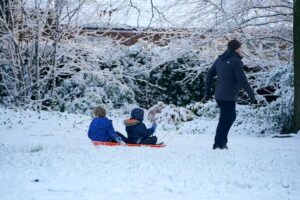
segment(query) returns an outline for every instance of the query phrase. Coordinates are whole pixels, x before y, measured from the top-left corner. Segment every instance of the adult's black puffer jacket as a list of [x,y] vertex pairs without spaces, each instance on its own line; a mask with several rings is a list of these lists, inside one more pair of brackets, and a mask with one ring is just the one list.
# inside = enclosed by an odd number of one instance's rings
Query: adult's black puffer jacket
[[247,93],[252,101],[255,101],[254,93],[248,82],[247,78],[243,69],[243,63],[241,60],[241,56],[234,51],[235,50],[228,49],[221,55],[217,58],[213,65],[209,70],[206,77],[205,84],[206,96],[211,96],[211,90],[212,82],[215,76],[217,76],[217,80],[215,92],[215,99],[222,101],[236,101],[240,88],[243,88]]

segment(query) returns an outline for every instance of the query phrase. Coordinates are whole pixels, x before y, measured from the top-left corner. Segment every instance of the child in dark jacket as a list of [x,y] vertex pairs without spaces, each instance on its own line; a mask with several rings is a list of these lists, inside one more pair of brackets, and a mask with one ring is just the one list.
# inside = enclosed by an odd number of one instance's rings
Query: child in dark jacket
[[124,136],[114,130],[112,122],[113,121],[106,118],[106,111],[103,107],[99,106],[98,106],[94,108],[93,113],[94,118],[91,123],[89,127],[88,133],[88,137],[93,141],[109,142],[113,142],[124,143],[124,142],[122,138]]
[[147,129],[144,123],[143,122],[144,117],[144,113],[143,109],[139,108],[136,108],[131,111],[131,118],[127,120],[124,121],[128,138],[128,142],[134,144],[156,144],[157,140],[157,137],[153,135],[155,131],[157,125],[153,124],[152,127]]

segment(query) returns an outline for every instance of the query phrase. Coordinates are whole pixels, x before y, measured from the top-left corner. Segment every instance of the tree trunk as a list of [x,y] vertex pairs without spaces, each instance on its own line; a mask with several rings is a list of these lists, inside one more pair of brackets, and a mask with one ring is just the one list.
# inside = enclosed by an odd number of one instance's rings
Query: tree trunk
[[293,24],[294,30],[293,34],[294,36],[294,96],[294,114],[292,126],[289,132],[297,132],[300,128],[300,0],[296,0],[294,3],[294,26]]
[[34,58],[36,70],[35,73],[35,78],[36,100],[39,100],[40,98],[40,93],[39,78],[40,80],[39,73],[40,75],[39,67],[40,69],[39,62],[40,58],[39,57],[39,39],[40,41],[39,34],[39,24],[40,16],[38,10],[38,4],[37,0],[35,0],[36,17],[35,22],[36,20],[35,29],[35,37],[34,35],[35,41],[35,52],[34,54],[35,58]]
[[62,8],[62,4],[64,4],[58,0],[56,0],[55,3],[55,11],[54,9],[55,15],[55,28],[53,38],[53,59],[52,76],[52,82],[51,95],[53,98],[54,90],[56,87],[56,74],[55,76],[57,64],[56,59],[57,53],[57,49],[59,34],[59,20],[60,12]]

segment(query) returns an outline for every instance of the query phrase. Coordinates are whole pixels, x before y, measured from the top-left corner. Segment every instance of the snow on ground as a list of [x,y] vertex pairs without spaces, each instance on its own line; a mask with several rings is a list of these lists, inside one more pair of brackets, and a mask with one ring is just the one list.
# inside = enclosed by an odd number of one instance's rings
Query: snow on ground
[[[0,108],[0,200],[65,199],[79,200],[106,199],[140,199],[186,200],[193,199],[244,199],[298,199],[300,195],[300,139],[299,135],[289,138],[274,138],[270,136],[258,137],[252,135],[231,133],[230,137],[229,150],[211,150],[213,134],[178,134],[174,131],[170,132],[159,130],[161,137],[167,134],[174,135],[169,141],[166,148],[159,149],[140,147],[94,147],[85,135],[91,118],[88,116],[49,112],[17,111]],[[116,129],[123,132],[122,118],[113,118]],[[197,120],[199,127],[206,126],[208,122]],[[215,126],[217,122],[209,122]]]

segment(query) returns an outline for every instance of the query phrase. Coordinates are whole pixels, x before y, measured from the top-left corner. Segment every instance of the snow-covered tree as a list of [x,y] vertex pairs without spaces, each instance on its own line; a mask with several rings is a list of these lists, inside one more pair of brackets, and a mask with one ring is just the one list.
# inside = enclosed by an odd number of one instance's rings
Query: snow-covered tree
[[1,59],[1,85],[5,90],[6,97],[12,102],[16,104],[23,104],[33,100],[40,101],[45,98],[45,95],[51,87],[55,87],[55,82],[60,74],[58,68],[62,55],[58,53],[58,42],[64,38],[70,31],[66,28],[62,29],[63,24],[67,26],[71,24],[72,19],[80,7],[80,3],[71,8],[65,1],[54,1],[50,0],[46,1],[37,0],[31,1],[18,1],[8,0],[1,3],[1,10],[0,23],[1,33],[0,40],[3,45],[0,53]]
[[[35,105],[74,112],[86,112],[96,104],[106,104],[113,108],[136,102],[145,107],[149,107],[161,101],[181,106],[195,103],[203,97],[203,79],[205,73],[217,56],[225,50],[227,41],[235,37],[242,41],[247,74],[258,96],[260,107],[266,108],[256,115],[266,112],[265,117],[280,123],[279,113],[272,111],[280,109],[284,114],[285,126],[289,123],[292,98],[291,88],[293,40],[292,28],[293,16],[293,0],[287,0],[239,0],[226,1],[222,0],[172,0],[168,1],[146,0],[105,0],[101,1],[79,0],[25,0],[21,1],[5,0],[0,3],[0,39],[2,44],[0,51],[1,60],[0,67],[0,100],[4,103],[31,106]],[[211,110],[209,106],[188,105],[197,114]],[[247,104],[247,97],[241,92],[239,104]],[[115,30],[133,30],[130,34],[119,33]],[[133,46],[125,46],[130,40],[135,41]],[[161,43],[155,42],[153,38],[159,38]],[[215,116],[212,112],[209,116]]]
[[294,53],[294,103],[294,113],[293,124],[290,130],[291,132],[295,132],[299,130],[300,128],[300,2],[299,0],[295,0],[294,3]]

